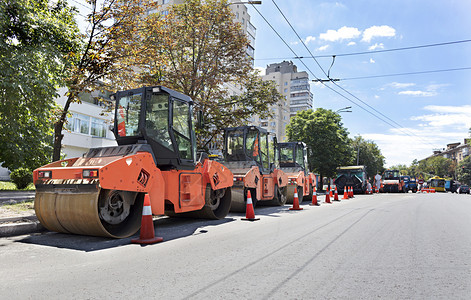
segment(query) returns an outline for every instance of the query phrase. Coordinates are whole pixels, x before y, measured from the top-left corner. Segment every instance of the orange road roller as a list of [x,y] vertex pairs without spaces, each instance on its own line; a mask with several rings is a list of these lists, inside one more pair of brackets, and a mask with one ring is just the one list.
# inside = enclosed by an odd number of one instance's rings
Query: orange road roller
[[119,238],[129,237],[140,229],[143,200],[146,192],[149,196],[153,215],[189,216],[199,218],[220,219],[225,217],[229,211],[231,203],[231,188],[233,184],[233,173],[221,163],[211,160],[203,153],[197,155],[195,136],[192,119],[192,110],[193,102],[190,97],[161,86],[155,86],[116,92],[111,98],[116,101],[115,110],[114,132],[118,146],[112,147],[92,148],[81,157],[57,161],[37,169],[33,173],[36,188],[35,205],[35,212],[42,225],[52,231],[85,235]]

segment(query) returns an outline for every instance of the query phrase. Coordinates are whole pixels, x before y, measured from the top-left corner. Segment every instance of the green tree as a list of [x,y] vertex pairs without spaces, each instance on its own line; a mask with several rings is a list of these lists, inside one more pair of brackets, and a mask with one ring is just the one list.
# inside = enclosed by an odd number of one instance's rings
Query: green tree
[[471,185],[471,156],[467,156],[466,158],[462,160],[458,166],[457,171],[457,178],[461,183]]
[[113,90],[129,86],[129,82],[135,82],[134,78],[138,77],[139,65],[133,66],[128,63],[131,58],[140,57],[147,50],[142,43],[146,33],[145,29],[153,22],[157,22],[156,14],[148,14],[147,12],[157,9],[157,1],[149,0],[129,0],[125,1],[107,0],[102,1],[92,0],[87,0],[88,4],[93,8],[88,17],[89,24],[87,36],[83,36],[83,43],[79,50],[70,54],[68,58],[69,66],[64,70],[66,77],[65,84],[68,89],[65,105],[60,111],[54,124],[54,138],[53,161],[60,158],[63,135],[62,131],[68,114],[71,103],[80,103],[79,93],[103,89]]
[[[147,85],[164,85],[190,96],[195,102],[195,112],[202,111],[207,124],[197,131],[198,147],[203,148],[218,135],[224,127],[243,125],[254,113],[267,117],[269,106],[282,99],[273,82],[262,81],[258,74],[254,72],[251,59],[247,54],[248,39],[241,29],[241,24],[233,21],[234,16],[226,0],[188,0],[180,5],[173,5],[169,10],[169,15],[160,22],[149,23],[146,33],[152,33],[143,40],[143,45],[147,50],[142,57],[138,58],[139,62],[129,62],[134,65],[139,64],[142,76],[136,79]],[[244,91],[243,95],[233,95],[229,87]]]
[[0,2],[0,141],[0,161],[4,166],[13,170],[21,167],[28,168],[35,168],[49,161],[52,151],[52,133],[50,125],[52,118],[52,112],[55,107],[56,90],[62,81],[69,54],[77,49],[79,41],[76,34],[78,30],[74,20],[75,11],[66,5],[66,1],[28,0],[6,0]]
[[444,177],[450,175],[450,173],[453,173],[453,164],[452,160],[441,156],[436,156],[426,160],[423,167],[424,171],[431,174],[441,177]]
[[352,141],[352,145],[355,155],[355,165],[358,160],[358,165],[364,165],[367,167],[367,171],[370,176],[373,176],[377,173],[382,173],[384,170],[384,161],[385,159],[380,150],[378,146],[373,141],[364,139],[360,136],[356,136]]
[[303,111],[299,111],[290,121],[286,128],[287,136],[290,141],[303,141],[309,148],[309,152],[308,159],[311,170],[318,172],[321,176],[334,177],[337,167],[344,165],[349,165],[353,163],[352,159],[354,156],[352,147],[349,144],[348,131],[343,126],[340,115],[330,110],[319,108],[315,111],[311,109]]

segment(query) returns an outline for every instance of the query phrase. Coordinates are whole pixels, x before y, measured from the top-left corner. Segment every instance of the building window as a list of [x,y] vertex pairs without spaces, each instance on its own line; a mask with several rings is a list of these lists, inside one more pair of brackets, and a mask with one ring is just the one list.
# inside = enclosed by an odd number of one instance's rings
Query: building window
[[72,132],[80,133],[100,137],[106,137],[106,128],[107,128],[105,120],[94,118],[81,114],[77,113],[73,113],[71,118],[68,118],[66,128]]
[[168,16],[169,12],[168,10],[164,10],[164,12],[163,10],[161,14],[164,16]]
[[245,20],[246,19],[242,18],[242,24],[245,24]]
[[94,136],[102,137],[106,137],[106,125],[105,121],[100,119],[94,118],[92,118],[91,121],[91,135]]
[[165,4],[169,3],[169,0],[163,0],[162,3],[163,4]]
[[284,93],[287,93],[288,91],[288,89],[286,87],[284,90]]
[[240,13],[236,12],[236,19],[239,19],[239,14]]
[[267,127],[268,126],[268,122],[261,122],[261,126],[263,127]]
[[284,85],[287,86],[288,84],[288,82],[285,82]]

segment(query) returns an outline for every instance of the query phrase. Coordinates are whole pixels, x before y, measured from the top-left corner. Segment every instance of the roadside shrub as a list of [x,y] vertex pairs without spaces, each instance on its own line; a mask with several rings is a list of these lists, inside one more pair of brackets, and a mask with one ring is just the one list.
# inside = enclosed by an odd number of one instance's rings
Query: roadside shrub
[[26,168],[19,168],[15,170],[10,174],[11,181],[16,185],[17,189],[25,189],[33,180],[32,171]]

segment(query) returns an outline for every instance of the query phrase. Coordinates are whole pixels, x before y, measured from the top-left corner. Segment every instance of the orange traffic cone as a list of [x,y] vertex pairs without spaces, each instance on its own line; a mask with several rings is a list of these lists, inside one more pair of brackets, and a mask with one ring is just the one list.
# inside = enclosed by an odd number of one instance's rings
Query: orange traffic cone
[[348,199],[349,197],[348,198],[347,186],[344,186],[344,194],[342,200]]
[[352,186],[351,189],[351,197],[354,198],[355,198],[354,195],[354,190]]
[[338,197],[337,185],[336,187],[335,185],[334,200],[335,201],[340,201]]
[[313,187],[313,190],[312,203],[309,205],[314,206],[319,206],[319,204],[317,198],[316,187]]
[[144,203],[141,222],[140,235],[139,239],[132,239],[130,243],[147,244],[151,244],[160,242],[164,241],[162,237],[155,237],[151,206],[150,201],[149,195],[147,193],[144,198]]
[[289,210],[302,210],[304,209],[299,206],[299,202],[297,190],[296,188],[294,192],[293,207],[289,208]]
[[330,189],[329,197],[332,198],[333,198],[333,194],[332,190],[334,189]]
[[349,187],[348,190],[348,197],[351,198],[352,198],[352,194],[351,187]]
[[325,203],[331,203],[329,193],[329,188],[327,187],[326,195],[325,199]]
[[247,196],[246,213],[246,217],[244,218],[242,218],[242,220],[253,221],[260,220],[260,218],[255,218],[254,209],[250,191],[249,189],[247,192]]

